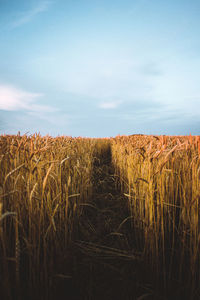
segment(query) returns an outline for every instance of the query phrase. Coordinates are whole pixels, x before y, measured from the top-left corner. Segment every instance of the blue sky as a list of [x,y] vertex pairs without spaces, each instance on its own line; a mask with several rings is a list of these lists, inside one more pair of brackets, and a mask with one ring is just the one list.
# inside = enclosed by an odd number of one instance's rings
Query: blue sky
[[175,135],[200,134],[200,1],[194,0],[79,0],[17,0],[0,0],[0,133],[28,133],[40,132],[40,134],[100,137],[139,133],[150,134],[166,134]]

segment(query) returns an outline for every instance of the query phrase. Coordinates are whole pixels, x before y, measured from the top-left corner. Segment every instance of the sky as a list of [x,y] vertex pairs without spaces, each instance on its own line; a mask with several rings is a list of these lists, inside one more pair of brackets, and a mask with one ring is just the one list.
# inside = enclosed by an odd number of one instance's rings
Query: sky
[[0,0],[0,134],[32,133],[48,134],[53,136],[62,135],[72,136],[105,137],[134,134],[200,135],[200,0],[51,0]]

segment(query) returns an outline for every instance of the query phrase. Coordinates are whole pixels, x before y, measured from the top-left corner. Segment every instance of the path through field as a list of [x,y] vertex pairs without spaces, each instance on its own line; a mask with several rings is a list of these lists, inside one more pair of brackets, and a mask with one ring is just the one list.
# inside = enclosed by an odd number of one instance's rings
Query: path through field
[[83,207],[83,212],[79,221],[78,228],[74,238],[72,254],[73,255],[72,278],[63,284],[63,288],[59,287],[59,290],[67,293],[66,289],[67,285],[72,295],[70,299],[95,299],[136,299],[143,294],[149,293],[149,288],[144,282],[145,277],[142,271],[141,253],[135,251],[131,234],[131,224],[127,204],[127,198],[121,193],[119,181],[115,175],[111,157],[111,150],[109,147],[106,152],[100,157],[94,158],[93,179],[93,194],[91,199]]
[[[37,151],[29,156],[29,145],[32,150],[33,143],[28,144],[28,149],[21,149],[22,153],[18,151],[23,141],[17,140],[16,144],[11,143],[11,155],[3,150],[1,165],[3,174],[0,184],[3,211],[0,230],[0,273],[3,277],[0,281],[0,294],[2,299],[15,300],[31,299],[48,300],[62,299],[77,300],[122,300],[166,300],[170,299],[199,300],[199,280],[198,247],[199,235],[198,202],[193,201],[189,212],[181,201],[190,199],[190,192],[198,191],[198,166],[189,162],[199,161],[194,149],[184,153],[187,162],[179,169],[179,165],[182,161],[179,150],[177,157],[169,150],[172,156],[169,167],[161,173],[148,171],[159,166],[155,153],[145,156],[143,147],[132,153],[129,146],[125,147],[123,143],[116,146],[115,141],[109,139],[99,140],[75,140],[73,146],[70,138],[65,144],[61,139],[63,150],[58,156],[56,141],[49,140],[52,151],[45,149],[44,158],[37,158]],[[196,223],[190,221],[194,212]],[[143,175],[144,171],[149,174],[148,180]],[[185,189],[180,181],[185,179]],[[193,242],[192,234],[197,236]],[[192,185],[186,183],[187,178]],[[9,141],[5,140],[6,148]],[[25,138],[24,146],[28,143]],[[157,160],[152,163],[151,158]]]
[[[164,271],[161,270],[159,279],[151,269],[148,262],[145,263],[144,243],[137,238],[143,236],[139,229],[131,227],[131,218],[129,209],[127,196],[121,192],[120,181],[115,172],[112,162],[111,149],[109,145],[98,157],[94,157],[93,172],[93,193],[91,199],[88,199],[87,203],[82,204],[82,213],[74,227],[72,246],[70,250],[69,277],[63,278],[56,287],[55,293],[56,297],[60,293],[59,299],[63,299],[63,295],[71,295],[65,299],[76,300],[98,300],[102,299],[107,300],[117,299],[132,300],[146,299],[151,300],[184,299],[188,299],[189,292],[181,284],[174,280],[170,281],[167,290],[162,281]],[[66,274],[66,265],[62,272]]]

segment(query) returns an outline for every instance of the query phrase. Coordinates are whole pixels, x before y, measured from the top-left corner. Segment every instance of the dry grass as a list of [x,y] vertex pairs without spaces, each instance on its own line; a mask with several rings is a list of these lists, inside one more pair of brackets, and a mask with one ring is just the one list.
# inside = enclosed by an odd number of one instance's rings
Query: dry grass
[[113,140],[112,147],[113,163],[121,180],[122,189],[127,197],[129,205],[133,231],[135,232],[134,237],[137,247],[144,250],[146,261],[151,264],[160,285],[161,280],[166,290],[170,280],[179,281],[182,285],[186,284],[191,286],[191,298],[195,291],[195,287],[199,287],[200,254],[199,250],[200,242],[200,217],[199,213],[200,189],[200,136],[177,137],[163,136],[139,136],[135,135],[130,137],[122,136]]
[[[32,299],[51,299],[51,292],[57,288],[55,280],[69,280],[76,271],[76,265],[80,263],[73,256],[74,247],[85,253],[88,252],[90,259],[95,261],[95,255],[101,259],[112,257],[118,258],[122,257],[132,261],[141,260],[141,256],[134,253],[143,253],[142,260],[153,272],[155,286],[162,286],[166,293],[176,281],[181,286],[188,285],[191,299],[196,299],[195,294],[200,283],[200,214],[200,136],[194,136],[121,136],[110,139],[99,139],[41,136],[36,134],[32,136],[0,136],[0,258],[2,262],[0,269],[3,279],[0,284],[1,293],[5,299],[20,299],[32,296]],[[109,238],[119,239],[121,244],[119,249],[112,245],[101,244],[105,239],[103,235],[99,236],[101,228],[95,226],[92,221],[96,222],[95,218],[85,213],[87,209],[91,209],[98,220],[98,224],[105,222]],[[109,174],[109,180],[101,179],[102,173],[107,173],[106,163],[101,167],[101,157],[105,160],[111,149],[112,163],[115,169],[115,174]],[[103,200],[98,208],[94,198],[94,188],[99,189],[94,180],[94,165],[96,177],[100,174],[98,180],[99,188],[104,190]],[[120,179],[120,187],[127,201],[123,204],[118,203],[121,198],[113,193],[113,184],[110,190],[110,180],[114,180],[117,188]],[[117,221],[122,205],[127,206],[129,213]],[[112,204],[108,207],[104,206],[107,200]],[[79,220],[81,220],[82,228],[80,231]],[[84,236],[85,240],[80,240],[80,235]],[[131,222],[131,226],[125,226]],[[113,207],[116,211],[112,212]]]
[[[16,290],[20,292],[19,288],[24,278],[28,284],[27,288],[33,291],[38,289],[42,285],[47,291],[55,272],[54,256],[61,257],[66,254],[66,251],[69,247],[74,229],[74,222],[78,220],[82,210],[82,204],[90,199],[92,191],[91,175],[93,162],[95,156],[102,150],[98,140],[92,139],[88,139],[64,137],[52,138],[48,136],[44,137],[36,134],[30,137],[26,136],[0,136],[0,168],[1,172],[0,183],[0,189],[1,235],[2,245],[1,258],[4,262],[4,269],[0,272],[6,272],[6,282],[2,283],[2,288],[5,292],[7,299],[13,297],[7,291],[13,290],[13,285],[17,284]],[[15,270],[10,275],[7,270]],[[20,267],[24,269],[20,276]]]

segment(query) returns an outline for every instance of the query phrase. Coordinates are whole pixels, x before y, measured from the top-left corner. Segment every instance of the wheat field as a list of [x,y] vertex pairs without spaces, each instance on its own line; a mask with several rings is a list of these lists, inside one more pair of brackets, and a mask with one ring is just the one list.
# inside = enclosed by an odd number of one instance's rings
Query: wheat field
[[200,251],[200,136],[150,136],[144,135],[118,136],[114,138],[76,138],[61,136],[55,138],[36,134],[30,136],[20,135],[0,135],[0,271],[1,275],[0,290],[3,299],[57,299],[59,294],[61,299],[183,299],[200,299]]

